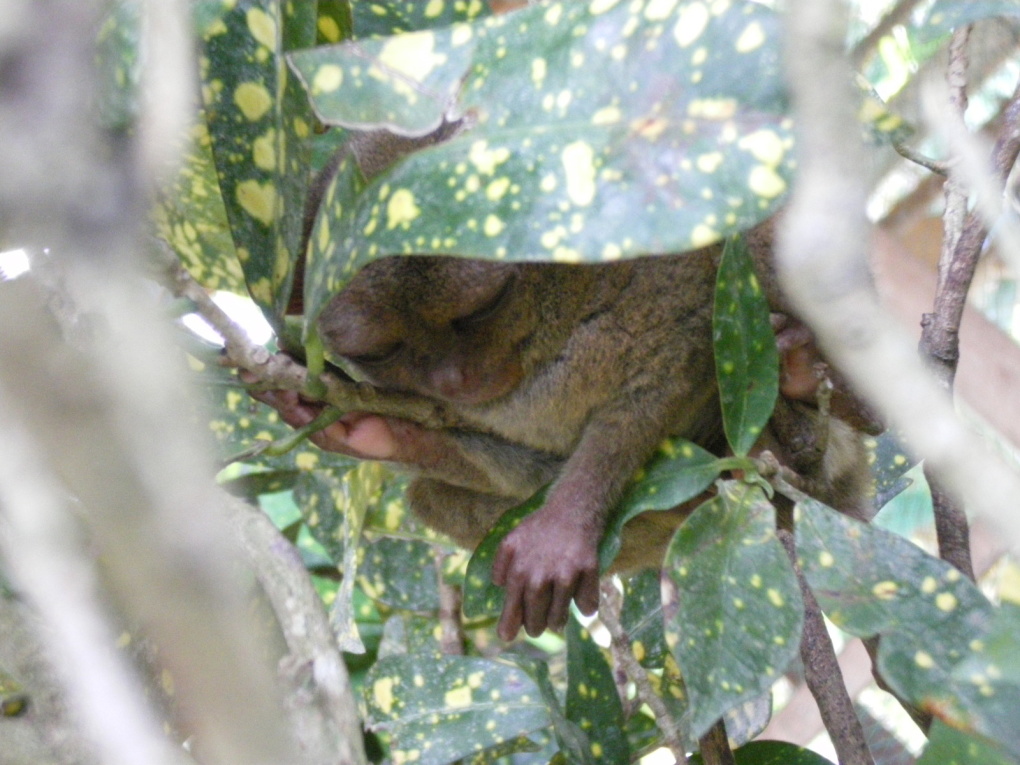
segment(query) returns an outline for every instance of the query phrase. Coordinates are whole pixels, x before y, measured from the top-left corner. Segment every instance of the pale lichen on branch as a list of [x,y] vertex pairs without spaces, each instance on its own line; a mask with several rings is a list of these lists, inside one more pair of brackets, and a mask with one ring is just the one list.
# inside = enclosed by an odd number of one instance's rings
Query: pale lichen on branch
[[312,398],[319,399],[342,412],[362,412],[411,420],[427,428],[453,427],[460,424],[459,419],[446,407],[435,400],[420,396],[378,389],[369,384],[340,377],[338,373],[326,372],[314,381],[310,380],[307,368],[285,353],[273,353],[252,340],[245,329],[229,316],[176,260],[167,269],[167,283],[175,295],[193,302],[197,312],[224,340],[224,364],[244,370],[254,378],[247,384],[250,390],[298,390]]

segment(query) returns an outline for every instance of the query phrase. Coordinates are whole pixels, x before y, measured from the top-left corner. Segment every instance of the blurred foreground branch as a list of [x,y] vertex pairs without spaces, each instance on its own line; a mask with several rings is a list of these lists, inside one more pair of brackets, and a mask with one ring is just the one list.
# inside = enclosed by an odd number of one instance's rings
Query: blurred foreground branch
[[956,417],[950,399],[925,369],[913,347],[880,306],[865,262],[871,229],[865,217],[867,189],[860,170],[866,165],[855,116],[856,97],[850,89],[851,75],[842,53],[845,30],[845,6],[836,0],[796,0],[790,8],[787,65],[799,129],[800,174],[780,235],[777,257],[783,284],[837,366],[849,375],[858,389],[884,413],[888,421],[903,433],[913,452],[924,458],[950,492],[1003,529],[1014,546],[1020,539],[1020,517],[1012,509],[1020,493],[1020,479]]

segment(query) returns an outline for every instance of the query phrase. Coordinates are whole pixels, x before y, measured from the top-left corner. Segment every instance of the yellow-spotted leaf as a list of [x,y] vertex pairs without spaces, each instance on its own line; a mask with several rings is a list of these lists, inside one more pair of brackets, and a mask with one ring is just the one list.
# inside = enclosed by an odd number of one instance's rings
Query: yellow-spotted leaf
[[778,394],[779,360],[775,337],[771,328],[768,304],[754,271],[753,263],[744,238],[738,235],[727,240],[718,272],[713,315],[713,330],[716,368],[725,433],[733,453],[745,456],[760,436],[772,412]]
[[528,735],[546,729],[550,724],[549,712],[535,681],[523,670],[508,663],[486,659],[427,655],[389,656],[377,662],[367,677],[364,690],[370,728],[390,734],[390,750],[395,761],[420,763],[424,765],[443,765],[510,742],[519,741],[526,750]]
[[1015,657],[1020,654],[1020,616],[1015,608],[993,606],[972,582],[950,565],[931,556],[896,534],[847,518],[811,499],[797,504],[797,557],[811,588],[830,620],[842,629],[860,636],[882,635],[877,662],[885,681],[901,696],[960,730],[986,736],[1002,744],[1014,757],[1020,757],[1020,729],[1015,725],[1016,710],[1020,705],[1020,678]]
[[568,680],[565,710],[566,717],[575,724],[587,738],[587,745],[593,763],[611,765],[631,761],[630,749],[625,732],[624,713],[612,671],[601,649],[574,615],[567,624],[567,666]]
[[619,552],[622,542],[623,529],[626,523],[643,512],[672,509],[692,499],[708,488],[720,473],[719,459],[695,444],[681,439],[672,439],[665,442],[631,482],[613,513],[609,525],[600,545],[600,569],[607,570]]
[[679,529],[667,553],[662,583],[667,642],[682,671],[691,710],[690,730],[697,739],[730,709],[767,691],[798,655],[803,617],[800,589],[786,553],[775,534],[775,510],[759,487],[736,481],[720,482],[717,496],[699,507]]
[[354,585],[357,574],[357,554],[364,518],[370,506],[378,501],[381,494],[382,471],[379,464],[364,462],[345,472],[320,470],[304,474],[299,478],[295,488],[295,501],[311,533],[341,569],[343,576],[331,613],[331,622],[341,649],[353,653],[364,653],[364,647],[358,633],[354,603]]
[[307,141],[313,126],[313,116],[283,57],[288,49],[311,46],[316,38],[315,3],[281,3],[274,0],[224,0],[222,17],[203,31],[205,66],[209,76],[203,84],[202,95],[221,192],[236,249],[250,293],[272,321],[283,314],[288,301],[301,234],[309,173]]
[[316,32],[316,42],[321,45],[330,44],[336,44],[353,37],[354,31],[353,11],[349,0],[318,0],[317,7]]
[[1017,761],[993,743],[983,738],[954,729],[936,719],[930,730],[928,743],[922,755],[917,761],[918,765],[1015,765]]
[[757,3],[653,2],[594,2],[543,4],[465,24],[292,54],[291,58],[322,120],[343,126],[385,124],[407,134],[427,133],[446,115],[467,115],[471,128],[447,142],[416,152],[373,180],[360,196],[345,237],[337,246],[357,265],[388,253],[444,253],[523,260],[597,261],[648,253],[677,252],[708,244],[757,223],[776,209],[790,182],[792,140],[779,64],[779,22],[775,13]]
[[202,122],[192,128],[179,170],[171,180],[159,189],[153,212],[154,223],[159,237],[171,247],[196,281],[211,290],[224,290],[243,295],[247,294],[244,276],[235,248],[211,152],[211,141],[206,125]]
[[511,531],[526,517],[540,508],[544,502],[546,492],[542,491],[521,505],[506,512],[480,542],[469,561],[464,583],[463,606],[464,615],[470,618],[475,618],[498,615],[502,611],[504,600],[504,589],[492,583],[492,567],[498,547],[504,537]]
[[434,612],[440,607],[435,564],[436,560],[435,548],[422,541],[384,537],[365,545],[358,573],[358,584],[365,593],[374,600],[391,608],[422,613]]
[[353,9],[355,35],[359,38],[378,37],[445,26],[458,22],[469,21],[491,15],[491,9],[488,0],[374,0],[370,2],[355,2]]

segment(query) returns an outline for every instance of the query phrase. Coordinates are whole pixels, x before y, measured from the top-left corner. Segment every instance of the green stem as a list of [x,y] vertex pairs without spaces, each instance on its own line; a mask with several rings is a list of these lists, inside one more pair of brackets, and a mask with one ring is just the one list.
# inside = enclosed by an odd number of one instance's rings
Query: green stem
[[291,434],[271,442],[264,441],[257,443],[226,460],[224,465],[247,460],[260,455],[273,456],[282,456],[293,449],[311,435],[327,427],[340,419],[344,412],[334,407],[327,407],[314,419],[306,425],[294,430]]

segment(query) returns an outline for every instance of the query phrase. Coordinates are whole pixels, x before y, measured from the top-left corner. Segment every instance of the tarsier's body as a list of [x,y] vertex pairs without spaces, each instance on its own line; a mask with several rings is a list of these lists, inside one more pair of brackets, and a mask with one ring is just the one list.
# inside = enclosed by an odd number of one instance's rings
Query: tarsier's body
[[[504,538],[494,564],[494,580],[508,589],[499,634],[508,639],[523,624],[531,635],[564,622],[572,597],[585,613],[596,609],[598,597],[597,549],[608,516],[627,482],[667,436],[681,436],[720,454],[725,446],[717,398],[711,323],[714,284],[721,244],[688,253],[597,265],[576,265],[475,261],[443,256],[393,257],[370,263],[328,304],[319,321],[328,351],[343,357],[380,388],[412,392],[442,400],[469,426],[453,430],[429,430],[405,420],[358,415],[346,418],[316,438],[321,446],[359,456],[383,458],[411,468],[415,475],[409,491],[411,507],[427,524],[472,548],[503,513],[551,483],[544,506]],[[832,420],[827,448],[818,459],[800,460],[809,492],[845,511],[862,515],[868,473],[859,437],[840,421]],[[680,516],[694,508],[686,506],[672,515],[649,513],[628,524],[618,565],[622,569],[658,563]],[[818,415],[810,406],[780,398],[786,433],[765,432],[759,445],[795,459],[788,432],[810,430]],[[768,229],[750,236],[757,269],[774,308],[784,310],[772,275]],[[315,413],[295,397],[265,396],[293,425],[305,424]]]
[[[724,447],[713,363],[711,319],[713,290],[720,245],[686,254],[591,266],[478,262],[446,257],[391,258],[369,265],[328,306],[319,322],[326,347],[358,367],[369,381],[383,388],[413,392],[442,399],[470,428],[432,432],[409,424],[389,421],[402,442],[395,460],[411,466],[417,475],[410,488],[411,507],[426,523],[472,548],[503,513],[551,482],[544,507],[505,538],[493,572],[521,613],[504,614],[505,635],[522,623],[532,632],[562,622],[571,596],[587,611],[597,604],[597,548],[609,514],[628,480],[667,436],[681,436],[719,453]],[[854,511],[864,497],[864,456],[858,440],[842,423],[833,420],[831,446],[807,476],[811,488],[829,502]],[[627,531],[619,566],[625,568],[658,563],[676,520],[651,515],[635,520]],[[766,433],[763,446],[776,440]]]

